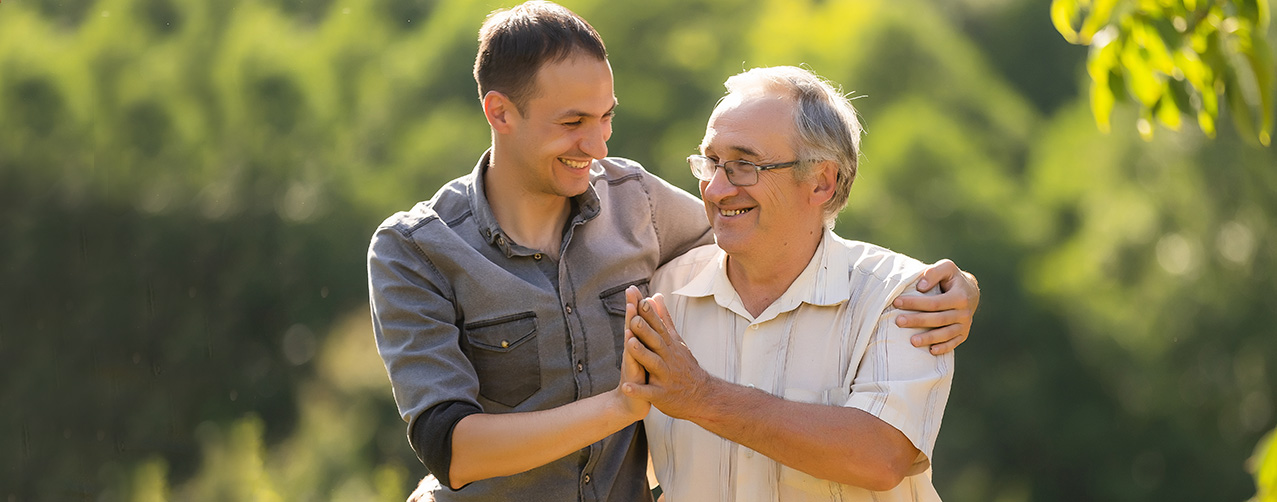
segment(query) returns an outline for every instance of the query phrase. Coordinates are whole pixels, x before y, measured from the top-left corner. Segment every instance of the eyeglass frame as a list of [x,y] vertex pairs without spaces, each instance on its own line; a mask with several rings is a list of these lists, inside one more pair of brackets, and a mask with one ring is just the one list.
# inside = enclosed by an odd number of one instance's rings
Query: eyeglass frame
[[[692,154],[686,159],[693,174],[696,179],[707,182],[712,180],[714,173],[719,168],[723,168],[729,183],[738,187],[752,186],[758,183],[758,173],[770,170],[794,167],[804,162],[804,160],[797,160],[786,162],[760,165],[746,160],[731,160],[720,163],[716,163],[707,156],[699,154]],[[733,181],[733,170],[729,170],[727,165],[732,163],[743,164],[753,167],[754,178],[753,182],[746,184]],[[714,167],[714,172],[709,173],[709,179],[702,178],[695,165],[695,162],[702,159]]]

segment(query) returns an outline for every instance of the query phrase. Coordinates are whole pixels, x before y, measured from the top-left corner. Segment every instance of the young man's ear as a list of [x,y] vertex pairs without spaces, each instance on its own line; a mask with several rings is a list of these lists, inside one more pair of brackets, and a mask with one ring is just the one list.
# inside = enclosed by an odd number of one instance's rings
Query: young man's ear
[[811,202],[815,205],[822,205],[834,196],[837,186],[838,167],[835,162],[828,160],[823,160],[813,167],[811,173],[811,178],[813,185],[811,196]]
[[498,91],[489,91],[483,98],[482,103],[486,119],[493,130],[499,133],[508,133],[511,129],[511,120],[519,116],[518,110],[508,96]]

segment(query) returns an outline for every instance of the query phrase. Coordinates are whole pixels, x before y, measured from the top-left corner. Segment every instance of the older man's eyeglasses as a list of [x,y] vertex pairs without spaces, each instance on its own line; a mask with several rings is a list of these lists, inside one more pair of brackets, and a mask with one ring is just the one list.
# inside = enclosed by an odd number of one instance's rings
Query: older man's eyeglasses
[[758,182],[758,173],[762,171],[792,167],[801,164],[800,160],[788,162],[760,165],[744,160],[736,160],[726,161],[720,164],[703,155],[692,155],[687,158],[691,171],[696,178],[702,181],[711,181],[718,167],[722,167],[726,173],[729,183],[735,186],[752,186]]

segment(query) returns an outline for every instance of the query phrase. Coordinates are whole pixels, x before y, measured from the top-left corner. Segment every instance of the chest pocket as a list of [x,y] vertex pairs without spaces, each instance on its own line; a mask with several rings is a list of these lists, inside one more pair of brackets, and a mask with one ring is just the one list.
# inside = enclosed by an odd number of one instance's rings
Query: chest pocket
[[495,319],[476,322],[463,326],[469,348],[468,353],[479,379],[481,396],[502,405],[514,408],[540,389],[541,385],[540,364],[536,319],[534,312],[525,312]]
[[600,299],[609,315],[609,321],[614,337],[614,347],[616,352],[618,368],[624,346],[624,317],[626,304],[625,291],[631,285],[638,287],[641,297],[649,297],[649,280],[643,279],[610,288],[600,293]]

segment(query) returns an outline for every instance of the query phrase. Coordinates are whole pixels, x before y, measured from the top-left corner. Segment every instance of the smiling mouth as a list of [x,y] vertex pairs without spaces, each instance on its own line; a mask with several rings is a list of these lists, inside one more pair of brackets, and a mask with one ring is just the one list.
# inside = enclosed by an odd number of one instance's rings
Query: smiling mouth
[[578,169],[583,169],[589,166],[592,163],[588,160],[584,161],[579,161],[563,158],[559,158],[558,160],[565,165],[571,168]]
[[746,208],[748,209],[724,210],[720,209],[719,212],[721,216],[727,217],[740,215],[752,210],[752,208]]

